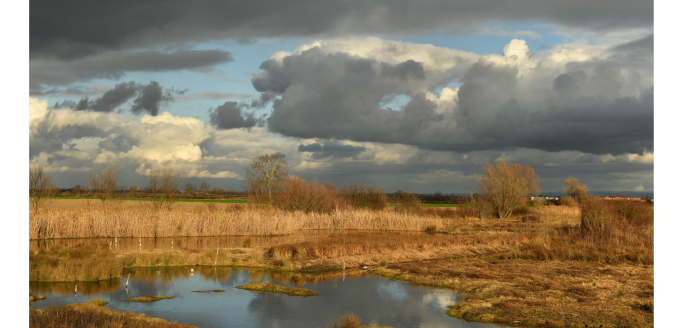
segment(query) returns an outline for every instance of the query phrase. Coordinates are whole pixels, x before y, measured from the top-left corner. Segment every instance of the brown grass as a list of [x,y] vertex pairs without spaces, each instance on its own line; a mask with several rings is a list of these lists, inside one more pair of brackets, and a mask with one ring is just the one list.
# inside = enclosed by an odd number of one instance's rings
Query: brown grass
[[195,327],[188,325],[174,323],[158,318],[152,318],[142,314],[136,314],[129,312],[123,312],[107,309],[95,304],[79,304],[75,306],[65,306],[59,307],[53,306],[42,310],[30,309],[29,318],[30,327],[53,328],[120,328],[178,328]]
[[425,285],[455,289],[466,292],[465,301],[454,306],[447,314],[467,320],[499,323],[503,324],[566,327],[599,327],[653,327],[652,309],[654,286],[652,265],[645,266],[625,264],[617,265],[570,261],[489,260],[469,258],[461,259],[428,261],[425,266],[420,263],[406,263],[391,265],[387,268],[377,268],[371,272],[384,276]]
[[257,292],[269,292],[277,294],[283,294],[291,296],[303,296],[301,297],[316,296],[320,293],[307,289],[303,288],[291,287],[284,287],[284,286],[272,283],[253,283],[242,286],[238,286],[237,288],[250,291]]
[[171,296],[141,296],[143,297],[139,297],[131,299],[123,300],[127,302],[131,302],[148,303],[166,299],[172,299],[175,297]]
[[[373,324],[366,326],[361,326],[361,320],[357,316],[352,313],[348,313],[337,320],[337,322],[333,322],[331,326],[327,326],[327,328],[378,328],[378,325]],[[385,325],[380,328],[387,328]]]
[[442,226],[443,222],[435,218],[425,218],[405,213],[397,213],[391,209],[382,211],[374,211],[366,209],[339,210],[324,214],[295,211],[289,212],[267,206],[256,207],[247,206],[224,211],[206,206],[200,206],[193,208],[186,208],[158,211],[143,209],[82,209],[66,210],[46,209],[39,212],[30,211],[29,226],[30,239],[55,238],[123,237],[165,237],[196,236],[253,235],[285,235],[304,229],[326,229],[369,230],[385,231],[392,230],[410,230],[420,231],[429,225]]
[[581,212],[579,207],[574,207],[563,205],[549,205],[545,206],[541,206],[537,212],[541,217],[555,218],[576,217],[580,217]]

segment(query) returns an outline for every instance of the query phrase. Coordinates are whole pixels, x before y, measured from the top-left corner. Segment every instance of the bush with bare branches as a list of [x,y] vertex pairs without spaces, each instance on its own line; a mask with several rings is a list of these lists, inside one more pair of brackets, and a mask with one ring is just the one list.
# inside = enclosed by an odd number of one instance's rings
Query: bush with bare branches
[[479,193],[487,198],[491,203],[499,218],[506,218],[513,214],[513,211],[525,205],[525,200],[541,191],[537,184],[539,177],[531,167],[518,164],[509,164],[503,159],[496,161],[494,167],[489,163],[482,168],[482,172],[476,176],[480,191]]
[[43,197],[47,195],[46,194],[50,185],[52,180],[52,176],[45,171],[45,167],[41,164],[31,164],[30,167],[30,190],[31,204],[35,211],[39,211],[38,210],[43,201]]
[[119,176],[118,170],[112,164],[104,164],[96,171],[90,171],[89,173],[88,180],[97,197],[102,201],[102,205],[105,206],[105,202],[113,193],[117,188],[117,180]]
[[154,168],[149,170],[146,176],[147,180],[147,188],[153,195],[152,207],[156,209],[163,207],[170,209],[179,193],[179,188],[182,183],[182,179],[178,175],[177,169],[169,168]]
[[388,201],[387,195],[386,195],[382,186],[364,184],[352,183],[351,184],[345,185],[339,188],[339,193],[343,196],[350,206],[357,208],[368,208],[374,210],[381,210],[387,207]]
[[563,191],[565,195],[574,199],[579,202],[583,202],[588,196],[587,192],[588,190],[587,186],[581,184],[577,178],[569,177],[565,180],[565,186],[563,187]]
[[345,203],[340,201],[340,196],[336,193],[334,189],[321,185],[316,182],[308,182],[298,177],[294,177],[289,179],[283,183],[279,193],[276,194],[276,205],[283,210],[308,212],[328,213],[334,210],[340,203]]
[[421,202],[417,194],[407,189],[404,191],[400,191],[396,193],[398,200],[398,205],[397,209],[409,213],[418,213],[421,209]]
[[249,197],[249,201],[259,202],[268,201],[273,204],[273,193],[279,192],[283,182],[287,180],[289,176],[289,165],[283,154],[276,153],[262,155],[252,160],[251,164],[246,170],[246,175],[244,185]]

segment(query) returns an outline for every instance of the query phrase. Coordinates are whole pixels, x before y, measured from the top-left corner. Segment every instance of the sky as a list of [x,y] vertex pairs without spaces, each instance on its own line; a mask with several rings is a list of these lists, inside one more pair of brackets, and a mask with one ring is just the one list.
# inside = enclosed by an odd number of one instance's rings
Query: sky
[[199,1],[121,1],[113,2],[32,0],[29,4],[29,163],[47,165],[55,185],[64,188],[87,183],[87,172],[109,162],[120,169],[119,186],[144,185],[144,174],[154,167],[174,167],[190,183],[242,190],[246,167],[258,155],[278,152],[286,156],[293,174],[311,181],[378,184],[388,192],[407,189],[421,193],[467,193],[476,191],[476,175],[483,165],[501,159],[530,166],[539,174],[541,191],[560,191],[567,176],[576,177],[591,190],[654,191],[654,10],[652,1],[575,1],[557,5],[556,1],[304,1],[297,5],[284,1],[256,1],[249,3]]

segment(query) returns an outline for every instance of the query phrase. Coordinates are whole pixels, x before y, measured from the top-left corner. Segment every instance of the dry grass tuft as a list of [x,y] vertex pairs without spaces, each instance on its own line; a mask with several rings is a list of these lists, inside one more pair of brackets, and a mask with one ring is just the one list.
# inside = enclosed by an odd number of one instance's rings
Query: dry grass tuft
[[272,283],[256,283],[252,284],[243,285],[236,288],[257,292],[269,292],[277,294],[285,294],[291,296],[303,296],[301,297],[316,296],[320,293],[304,288],[288,287]]
[[158,318],[152,318],[142,314],[136,314],[129,312],[122,312],[111,310],[95,304],[79,304],[75,306],[64,306],[60,307],[52,306],[43,310],[30,309],[29,318],[29,327],[54,328],[135,328],[194,328],[194,326],[174,323]]
[[129,302],[133,302],[146,303],[153,302],[165,299],[172,299],[175,297],[171,296],[143,296],[141,297],[125,300],[123,301]]
[[[361,321],[357,316],[352,313],[349,313],[339,318],[338,322],[334,322],[326,328],[378,328],[378,326],[374,324],[367,326],[362,326]],[[383,326],[380,328],[388,328]]]

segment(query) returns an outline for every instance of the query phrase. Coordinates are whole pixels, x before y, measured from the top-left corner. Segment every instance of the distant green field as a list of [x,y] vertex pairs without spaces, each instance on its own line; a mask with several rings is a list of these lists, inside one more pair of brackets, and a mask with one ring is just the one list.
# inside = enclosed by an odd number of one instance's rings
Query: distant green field
[[[211,199],[174,199],[175,202],[185,202],[208,203],[233,203],[244,204],[248,202],[245,200],[233,200]],[[153,201],[153,198],[109,198],[106,200],[119,200],[140,201]],[[45,197],[48,199],[80,199],[99,200],[95,197]]]

